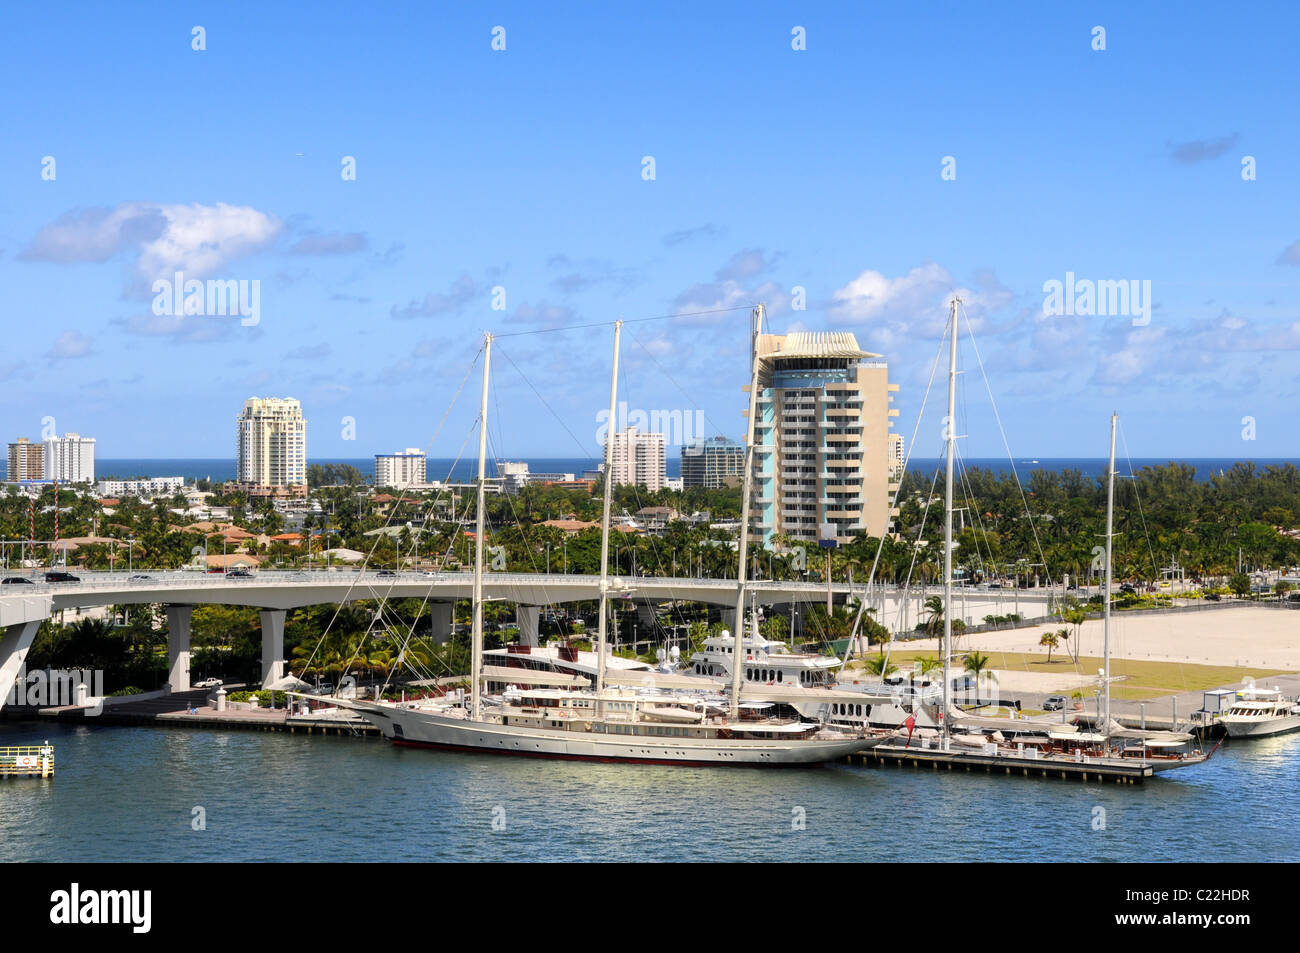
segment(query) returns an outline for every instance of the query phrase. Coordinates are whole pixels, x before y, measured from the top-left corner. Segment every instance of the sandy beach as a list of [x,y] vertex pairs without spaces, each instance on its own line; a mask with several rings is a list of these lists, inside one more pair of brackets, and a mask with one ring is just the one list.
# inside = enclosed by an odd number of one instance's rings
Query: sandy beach
[[[1167,613],[1117,612],[1112,617],[1111,657],[1115,658],[1230,666],[1245,666],[1300,671],[1300,611],[1244,605],[1187,612]],[[958,638],[955,648],[959,651],[992,650],[1042,654],[1046,659],[1047,649],[1038,644],[1041,634],[1071,627],[1056,622],[1002,632],[984,632]],[[1103,653],[1103,622],[1099,618],[1083,624],[1078,655],[1100,657]],[[895,643],[895,648],[938,652],[938,640],[930,639]],[[1068,651],[1064,643],[1052,653],[1054,660]]]

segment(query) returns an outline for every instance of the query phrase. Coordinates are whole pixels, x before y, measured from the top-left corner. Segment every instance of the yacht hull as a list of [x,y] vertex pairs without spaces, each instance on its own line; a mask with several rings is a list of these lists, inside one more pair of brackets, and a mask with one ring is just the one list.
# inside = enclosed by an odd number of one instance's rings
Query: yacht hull
[[743,765],[751,766],[816,764],[836,760],[877,745],[881,738],[857,738],[794,740],[704,739],[613,734],[568,729],[544,730],[482,722],[420,710],[360,704],[355,709],[379,728],[386,738],[399,745],[465,752],[498,754],[551,759],[694,766]]
[[1219,719],[1229,737],[1266,737],[1300,730],[1300,715],[1284,715],[1265,719],[1237,721],[1235,720]]

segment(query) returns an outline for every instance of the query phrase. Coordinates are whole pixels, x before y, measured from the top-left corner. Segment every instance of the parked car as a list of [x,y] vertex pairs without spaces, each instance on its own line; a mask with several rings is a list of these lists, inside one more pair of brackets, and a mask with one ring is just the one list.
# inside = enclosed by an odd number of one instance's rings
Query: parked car
[[0,585],[30,584],[34,584],[31,579],[24,577],[7,577],[0,581]]
[[73,582],[79,582],[80,578],[70,573],[63,571],[51,571],[45,573],[44,577],[46,582],[54,583]]
[[1044,711],[1062,711],[1066,703],[1065,697],[1061,695],[1054,695],[1047,698],[1044,704]]
[[198,689],[215,688],[222,686],[223,683],[221,679],[213,678],[208,678],[203,680],[193,683],[192,688]]

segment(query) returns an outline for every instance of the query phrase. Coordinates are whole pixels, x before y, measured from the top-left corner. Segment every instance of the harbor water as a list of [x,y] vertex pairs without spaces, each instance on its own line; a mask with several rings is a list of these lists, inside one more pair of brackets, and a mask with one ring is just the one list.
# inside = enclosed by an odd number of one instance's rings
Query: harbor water
[[1300,818],[1291,801],[1300,766],[1300,733],[1250,742],[1229,742],[1208,764],[1171,772],[1135,786],[894,767],[829,766],[775,770],[615,765],[456,754],[399,748],[377,739],[0,721],[0,745],[52,742],[59,763],[56,779],[0,779],[0,861],[132,862],[175,861],[460,861],[641,860],[666,861],[1300,861]]

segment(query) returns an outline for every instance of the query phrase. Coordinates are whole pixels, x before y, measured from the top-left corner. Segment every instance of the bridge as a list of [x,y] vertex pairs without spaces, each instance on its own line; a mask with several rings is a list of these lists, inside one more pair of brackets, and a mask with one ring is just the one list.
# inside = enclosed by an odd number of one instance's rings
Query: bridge
[[[246,577],[189,570],[120,572],[76,571],[77,582],[45,583],[41,574],[33,584],[6,585],[0,589],[0,706],[15,681],[41,622],[63,610],[113,605],[162,604],[168,619],[169,686],[174,693],[190,689],[190,624],[193,606],[213,604],[258,608],[263,634],[262,672],[265,685],[285,676],[284,627],[287,610],[308,606],[385,599],[419,599],[428,601],[434,638],[443,642],[450,636],[453,601],[472,598],[473,573],[322,569],[302,571],[263,570]],[[522,642],[537,644],[540,606],[597,600],[600,594],[600,577],[592,575],[490,572],[484,575],[484,598],[517,604]],[[693,602],[721,607],[728,626],[734,626],[736,580],[647,576],[611,576],[608,589],[611,599],[631,601],[651,615],[655,604],[673,601]],[[1051,592],[1045,589],[1027,590],[955,591],[956,617],[975,622],[987,614],[1047,614]],[[829,590],[823,582],[757,580],[746,584],[757,606],[824,603]],[[891,589],[874,591],[867,599],[880,620],[905,630],[922,618],[924,598],[936,590],[911,589],[906,592]],[[836,582],[828,588],[837,603],[863,594],[864,586]]]

